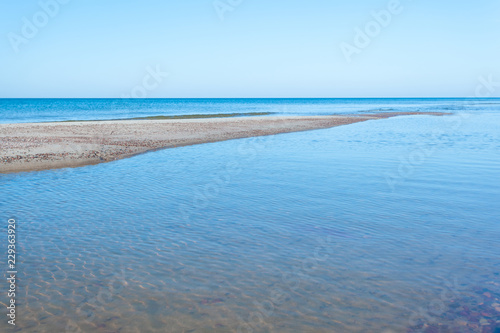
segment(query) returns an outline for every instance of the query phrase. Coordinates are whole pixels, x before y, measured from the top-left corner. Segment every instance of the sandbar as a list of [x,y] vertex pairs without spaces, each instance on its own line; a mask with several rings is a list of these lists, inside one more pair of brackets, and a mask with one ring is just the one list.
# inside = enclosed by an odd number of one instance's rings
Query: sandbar
[[328,128],[360,122],[404,115],[445,115],[441,113],[397,113],[391,113],[320,116],[263,116],[228,118],[221,118],[149,120],[80,121],[72,122],[31,123],[0,124],[0,173],[10,173],[85,166],[112,161],[159,149],[172,148],[190,145],[235,139]]

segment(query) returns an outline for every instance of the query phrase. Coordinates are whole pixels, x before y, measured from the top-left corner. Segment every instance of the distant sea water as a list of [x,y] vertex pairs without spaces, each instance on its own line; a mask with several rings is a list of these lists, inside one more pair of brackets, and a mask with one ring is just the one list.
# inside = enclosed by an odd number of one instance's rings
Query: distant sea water
[[[444,117],[417,115],[369,121],[327,129],[205,144],[158,151],[108,163],[71,169],[0,175],[0,218],[5,234],[0,236],[0,247],[5,255],[2,273],[7,273],[7,222],[10,217],[17,221],[16,240],[18,282],[16,294],[17,327],[8,327],[5,311],[0,323],[0,332],[291,332],[380,332],[384,333],[449,332],[497,333],[500,325],[500,99],[341,99],[329,100],[0,100],[2,121],[11,122],[122,118],[166,114],[222,113],[274,111],[281,114],[317,114],[410,111],[448,111],[454,114]],[[0,300],[4,305],[8,303],[6,282]]]
[[275,115],[321,115],[375,112],[421,112],[432,111],[453,112],[463,110],[494,110],[496,106],[500,105],[500,99],[458,99],[454,98],[442,99],[435,98],[419,99],[389,98],[369,99],[347,98],[345,99],[0,99],[0,123],[40,122],[74,120],[90,120],[121,119],[165,115],[211,114],[230,113],[270,112]]

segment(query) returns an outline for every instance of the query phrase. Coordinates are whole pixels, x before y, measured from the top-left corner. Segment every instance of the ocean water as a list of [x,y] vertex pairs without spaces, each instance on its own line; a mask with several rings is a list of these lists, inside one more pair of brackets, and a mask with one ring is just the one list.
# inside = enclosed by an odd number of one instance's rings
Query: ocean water
[[472,111],[498,110],[500,99],[481,99],[477,98],[461,99],[454,98],[402,99],[381,98],[375,99],[346,98],[348,99],[0,99],[0,123],[38,122],[76,120],[119,119],[164,115],[179,115],[233,113],[269,112],[275,115],[321,115],[384,112],[423,112],[430,111],[459,112],[465,109]]
[[[369,109],[419,110],[440,111],[448,107],[453,116],[441,117],[418,115],[370,121],[328,129],[214,143],[158,151],[100,165],[48,171],[0,175],[0,210],[5,237],[0,237],[0,247],[7,249],[7,219],[16,218],[18,287],[16,328],[8,327],[5,314],[0,321],[0,332],[473,332],[494,332],[500,325],[500,132],[500,100],[446,100],[362,101],[296,101],[241,101],[240,109],[286,105],[290,113],[307,114],[333,113],[340,102],[339,112],[362,112]],[[35,121],[63,117],[82,118],[79,110],[64,116],[41,110],[46,116],[18,115],[12,121]],[[2,113],[17,102],[3,100]],[[7,294],[2,292],[0,302],[8,304]],[[191,108],[178,103],[185,113]]]

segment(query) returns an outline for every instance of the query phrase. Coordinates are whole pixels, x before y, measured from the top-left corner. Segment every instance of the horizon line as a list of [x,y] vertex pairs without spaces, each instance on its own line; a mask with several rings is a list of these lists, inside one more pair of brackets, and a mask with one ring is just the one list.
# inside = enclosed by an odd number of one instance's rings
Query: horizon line
[[138,98],[107,97],[0,97],[0,100],[17,99],[85,99],[89,99],[102,100],[106,99],[129,100],[151,100],[174,99],[244,99],[500,99],[500,96],[484,97],[468,96],[470,97],[160,97]]

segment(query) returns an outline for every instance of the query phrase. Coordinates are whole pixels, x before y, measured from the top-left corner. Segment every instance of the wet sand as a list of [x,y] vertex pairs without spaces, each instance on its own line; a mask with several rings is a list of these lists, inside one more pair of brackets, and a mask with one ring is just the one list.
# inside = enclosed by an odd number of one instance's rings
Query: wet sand
[[219,141],[327,128],[370,120],[386,118],[403,115],[425,114],[430,115],[443,115],[443,113],[384,113],[378,114],[331,116],[279,116],[197,119],[153,120],[131,120],[37,123],[9,124],[0,124],[0,173],[8,173],[83,166],[112,161],[155,150]]

